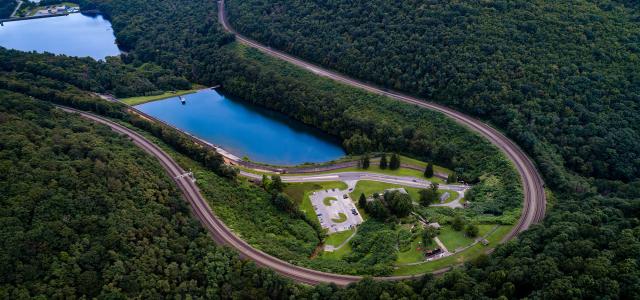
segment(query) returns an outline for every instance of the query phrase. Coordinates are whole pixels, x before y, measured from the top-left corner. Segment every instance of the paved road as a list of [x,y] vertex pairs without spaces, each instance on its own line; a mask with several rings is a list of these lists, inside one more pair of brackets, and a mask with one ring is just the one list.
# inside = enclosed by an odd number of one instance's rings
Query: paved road
[[20,8],[22,4],[22,1],[17,0],[15,0],[19,2],[18,3],[10,16],[10,18],[16,17],[15,16],[15,15]]
[[541,176],[533,163],[523,151],[513,142],[497,130],[476,119],[447,107],[397,92],[384,89],[371,84],[360,81],[302,60],[282,52],[263,45],[236,32],[228,23],[225,13],[225,5],[224,0],[218,0],[218,18],[224,29],[234,34],[238,42],[259,50],[268,55],[288,62],[310,71],[320,76],[326,77],[350,86],[356,87],[373,93],[383,95],[395,100],[442,113],[484,137],[501,150],[513,163],[520,175],[524,192],[524,199],[522,215],[519,221],[510,233],[505,236],[503,242],[513,238],[533,224],[539,222],[544,218],[546,203],[546,196],[544,190],[544,183]]
[[[311,182],[341,181],[345,182],[366,180],[382,182],[418,188],[427,188],[431,185],[430,181],[413,177],[396,176],[362,171],[351,171],[349,172],[339,172],[314,175],[282,175],[281,178],[283,182],[292,183]],[[467,185],[455,184],[441,184],[438,188],[457,191],[465,191],[471,187]],[[261,179],[262,175],[244,171],[240,171],[240,176],[256,179]]]

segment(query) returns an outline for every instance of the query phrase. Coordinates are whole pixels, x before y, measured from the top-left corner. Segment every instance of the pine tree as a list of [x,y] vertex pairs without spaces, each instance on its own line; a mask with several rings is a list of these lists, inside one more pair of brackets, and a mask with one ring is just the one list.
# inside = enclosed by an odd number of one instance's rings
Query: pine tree
[[364,209],[365,208],[367,203],[366,196],[365,197],[364,193],[361,193],[360,197],[359,198],[358,205],[359,207]]
[[450,173],[447,179],[447,183],[449,184],[458,182],[458,178],[456,173],[454,172]]
[[387,160],[386,154],[384,152],[381,157],[379,165],[380,169],[386,169],[388,165]]
[[433,177],[434,174],[433,165],[432,163],[428,163],[426,167],[424,172],[424,176],[427,178],[429,178]]
[[392,170],[396,170],[400,168],[400,159],[398,155],[394,153],[395,154],[392,154],[390,159],[389,168]]
[[284,185],[279,175],[273,175],[271,179],[272,179],[271,186],[271,192],[273,193],[282,192]]
[[368,169],[370,165],[370,159],[368,154],[365,154],[362,159],[362,168],[364,169]]

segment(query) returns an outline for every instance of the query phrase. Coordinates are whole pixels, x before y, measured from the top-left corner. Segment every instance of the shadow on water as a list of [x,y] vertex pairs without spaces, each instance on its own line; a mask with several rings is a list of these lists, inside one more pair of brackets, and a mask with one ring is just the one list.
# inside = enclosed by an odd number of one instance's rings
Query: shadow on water
[[222,90],[216,90],[216,92],[230,101],[243,106],[248,110],[287,125],[293,130],[298,133],[310,134],[319,139],[326,140],[334,144],[340,145],[342,144],[341,139],[317,128],[290,117],[283,113],[260,106],[233,96],[228,95]]

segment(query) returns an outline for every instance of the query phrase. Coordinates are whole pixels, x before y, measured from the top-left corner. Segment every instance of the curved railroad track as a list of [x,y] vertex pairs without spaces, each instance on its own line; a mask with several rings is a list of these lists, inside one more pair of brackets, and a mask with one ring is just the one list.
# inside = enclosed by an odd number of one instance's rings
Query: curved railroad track
[[218,19],[224,29],[235,35],[237,41],[243,44],[256,49],[268,55],[288,62],[310,71],[317,75],[329,78],[344,84],[389,97],[391,99],[442,113],[452,119],[484,137],[501,150],[514,164],[521,178],[524,194],[523,212],[519,221],[514,227],[512,231],[503,238],[502,242],[512,239],[531,225],[540,222],[544,217],[546,205],[546,197],[544,189],[544,183],[541,176],[533,163],[525,153],[512,141],[497,130],[479,120],[447,107],[398,92],[385,89],[379,87],[324,68],[264,45],[237,32],[231,27],[226,18],[224,0],[218,0]]
[[[534,164],[518,146],[498,131],[476,119],[446,107],[396,92],[388,91],[325,69],[262,45],[237,33],[228,25],[224,12],[224,1],[219,1],[219,19],[223,27],[230,32],[235,34],[238,42],[257,49],[269,55],[292,63],[319,75],[371,92],[387,96],[392,99],[442,113],[486,138],[499,148],[514,164],[521,178],[524,191],[523,211],[518,223],[502,241],[510,240],[533,224],[541,221],[544,216],[546,203],[543,181]],[[60,106],[60,109],[80,115],[95,122],[109,126],[112,130],[127,136],[138,146],[151,155],[157,158],[163,167],[174,180],[191,206],[194,214],[211,235],[216,243],[229,246],[237,250],[242,257],[253,260],[258,265],[271,269],[280,274],[300,282],[311,284],[331,282],[341,286],[360,280],[363,277],[328,273],[300,267],[271,256],[253,247],[238,237],[215,215],[195,184],[189,178],[177,177],[185,172],[167,153],[138,133],[108,119],[86,112]],[[396,280],[409,279],[416,276],[391,276],[375,278],[379,280]],[[451,268],[444,268],[431,273],[438,274],[446,272]]]

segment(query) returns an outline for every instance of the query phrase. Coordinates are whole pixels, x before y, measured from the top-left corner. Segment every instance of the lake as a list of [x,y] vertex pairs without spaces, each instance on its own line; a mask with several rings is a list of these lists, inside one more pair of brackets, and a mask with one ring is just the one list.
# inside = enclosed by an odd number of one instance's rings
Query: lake
[[296,165],[308,162],[318,163],[337,159],[345,155],[338,140],[316,129],[289,118],[282,114],[225,97],[214,90],[206,89],[193,94],[186,95],[186,104],[182,105],[177,97],[147,103],[135,106],[140,110],[217,146],[241,158],[247,156],[253,161],[277,165]]
[[0,27],[0,46],[7,48],[25,51],[47,52],[82,57],[90,56],[98,60],[110,56],[120,55],[120,51],[115,43],[115,37],[110,22],[106,20],[100,15],[86,15],[78,13],[74,13],[67,16],[52,17],[19,21],[5,22],[4,26]]

